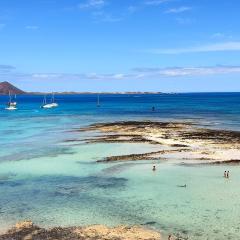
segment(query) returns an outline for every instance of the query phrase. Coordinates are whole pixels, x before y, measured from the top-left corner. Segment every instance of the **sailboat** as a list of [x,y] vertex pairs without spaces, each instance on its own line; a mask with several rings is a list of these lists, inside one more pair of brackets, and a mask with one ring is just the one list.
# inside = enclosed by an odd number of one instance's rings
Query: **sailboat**
[[41,107],[41,108],[45,108],[43,107],[47,105],[46,95],[44,95],[43,101]]
[[97,102],[97,107],[100,107],[100,97],[98,93]]
[[12,105],[16,107],[17,106],[17,102],[16,101],[17,95],[15,93],[15,98],[14,96],[15,101],[11,103]]
[[52,98],[50,103],[47,103],[46,95],[44,96],[43,103],[42,102],[41,108],[49,109],[52,108],[58,107],[58,103],[55,102],[54,93],[52,93]]
[[4,109],[9,110],[17,110],[17,102],[15,101],[16,102],[12,102],[12,99],[10,91],[9,92],[9,102],[7,103],[7,107]]
[[58,103],[55,102],[55,95],[56,94],[52,93],[52,97],[51,102],[52,107],[58,107]]

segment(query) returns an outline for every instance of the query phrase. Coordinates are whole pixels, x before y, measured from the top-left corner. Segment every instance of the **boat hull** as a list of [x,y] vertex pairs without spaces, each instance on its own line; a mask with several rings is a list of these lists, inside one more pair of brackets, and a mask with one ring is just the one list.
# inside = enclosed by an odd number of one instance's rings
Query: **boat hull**
[[9,106],[11,107],[6,107],[5,110],[14,111],[12,110],[17,110],[17,108],[13,106]]
[[50,103],[52,104],[48,104],[41,106],[41,108],[48,109],[57,107],[59,105],[56,103]]

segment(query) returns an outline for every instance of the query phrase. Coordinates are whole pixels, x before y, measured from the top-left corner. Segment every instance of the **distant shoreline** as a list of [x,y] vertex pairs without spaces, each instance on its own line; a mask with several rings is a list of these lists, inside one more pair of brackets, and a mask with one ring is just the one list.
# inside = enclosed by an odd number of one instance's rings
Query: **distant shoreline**
[[9,95],[9,93],[12,95],[46,95],[54,93],[54,94],[59,95],[94,95],[98,94],[105,95],[158,95],[162,94],[165,95],[186,94],[206,94],[227,93],[225,94],[232,93],[240,93],[240,92],[176,92],[172,91],[170,92],[150,91],[118,91],[110,92],[106,91],[96,92],[83,91],[85,92],[71,91],[61,91],[41,92],[28,92],[20,89],[10,83],[5,81],[6,82],[0,82],[0,95],[4,96]]
[[[98,94],[115,95],[130,95],[139,94],[143,95],[152,94],[165,94],[161,92],[54,92],[54,94],[59,95],[94,95]],[[51,94],[51,92],[46,93],[42,92],[28,92],[27,95],[36,95]]]
[[[143,95],[168,94],[174,94],[176,93],[171,93],[153,92],[24,92],[26,93],[18,94],[19,95],[45,95],[54,93],[56,95],[94,95],[98,94],[113,95],[136,95],[134,94]],[[7,94],[0,94],[0,96],[5,96],[9,94]]]
[[[22,93],[17,93],[15,94],[19,96],[24,95],[22,96],[29,95],[49,95],[53,93],[56,95],[172,95],[191,94],[229,94],[233,93],[235,94],[239,94],[240,92],[168,92],[170,93],[166,92],[26,92]],[[0,96],[7,96],[9,95],[8,93],[2,94],[4,93],[0,93]]]

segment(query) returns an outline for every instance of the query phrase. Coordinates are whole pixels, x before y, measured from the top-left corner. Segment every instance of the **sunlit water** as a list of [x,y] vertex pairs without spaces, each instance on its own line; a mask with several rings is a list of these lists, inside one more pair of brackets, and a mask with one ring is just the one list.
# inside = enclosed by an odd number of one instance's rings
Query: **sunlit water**
[[[126,96],[122,95],[105,95],[100,97],[101,107],[96,107],[96,96],[92,95],[78,96],[58,96],[59,108],[50,110],[39,109],[43,96],[18,96],[19,109],[15,112],[9,112],[4,110],[5,97],[1,97],[0,126],[0,230],[5,230],[19,220],[30,219],[39,225],[47,227],[59,225],[66,226],[75,225],[100,224],[114,225],[125,224],[141,224],[161,231],[165,234],[172,233],[198,240],[210,240],[240,239],[240,186],[240,166],[202,166],[188,167],[169,162],[155,161],[157,172],[151,172],[153,161],[106,163],[95,163],[107,156],[145,152],[159,150],[160,146],[144,144],[86,144],[82,142],[65,142],[70,139],[83,139],[95,133],[80,133],[72,130],[97,122],[105,122],[123,120],[191,121],[207,127],[240,130],[240,94],[198,94]],[[224,179],[222,176],[225,169],[230,170],[230,179]],[[151,106],[156,106],[156,112],[151,112]],[[187,184],[187,189],[177,186]]]

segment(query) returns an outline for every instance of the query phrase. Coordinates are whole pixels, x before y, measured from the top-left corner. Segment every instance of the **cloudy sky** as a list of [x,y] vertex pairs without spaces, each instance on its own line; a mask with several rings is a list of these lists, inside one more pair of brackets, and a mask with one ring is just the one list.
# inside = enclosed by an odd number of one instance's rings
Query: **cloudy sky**
[[175,92],[230,91],[240,91],[240,21],[239,17],[240,1],[234,0],[113,0],[0,0],[0,81],[9,81],[25,90],[32,91],[152,91]]

